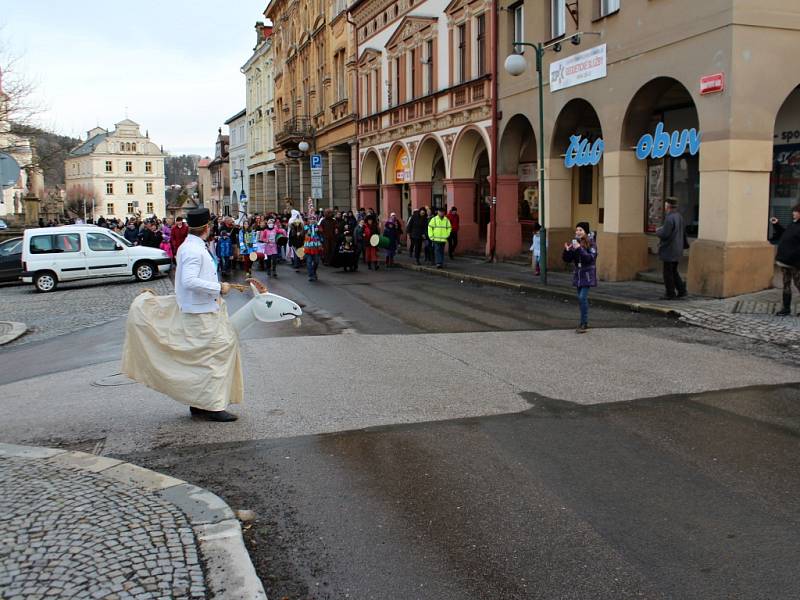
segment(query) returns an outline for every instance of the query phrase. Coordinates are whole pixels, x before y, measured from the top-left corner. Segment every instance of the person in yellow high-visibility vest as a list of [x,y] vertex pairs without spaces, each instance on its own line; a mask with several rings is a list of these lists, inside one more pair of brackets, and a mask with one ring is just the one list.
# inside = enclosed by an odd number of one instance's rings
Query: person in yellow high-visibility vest
[[428,226],[428,236],[433,245],[436,265],[437,268],[443,268],[444,261],[445,245],[451,233],[452,227],[450,220],[446,218],[444,206],[437,209],[437,215],[430,219]]

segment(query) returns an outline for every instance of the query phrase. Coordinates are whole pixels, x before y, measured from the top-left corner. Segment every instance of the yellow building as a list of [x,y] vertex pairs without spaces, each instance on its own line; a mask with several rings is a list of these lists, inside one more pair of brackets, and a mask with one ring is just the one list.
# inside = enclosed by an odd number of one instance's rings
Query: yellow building
[[[272,0],[263,14],[273,23],[272,42],[274,93],[275,180],[278,199],[282,206],[288,199],[296,206],[305,206],[307,198],[314,196],[316,206],[349,209],[355,204],[356,161],[355,130],[354,79],[355,53],[352,31],[347,21],[347,2],[314,0]],[[321,156],[321,165],[312,178],[311,164],[312,154]]]
[[69,152],[65,164],[66,193],[69,200],[86,201],[87,213],[93,220],[100,217],[121,219],[139,214],[145,217],[155,216],[164,217],[166,213],[165,205],[164,154],[160,148],[149,139],[149,134],[142,134],[138,124],[128,118],[116,124],[114,132],[97,127],[87,132],[87,140]]
[[[531,242],[521,233],[526,220],[538,217],[538,161],[544,164],[545,217],[550,241],[550,266],[560,266],[560,253],[554,250],[571,237],[576,221],[589,221],[598,234],[599,274],[606,280],[628,280],[657,265],[655,230],[661,222],[664,198],[678,196],[692,246],[686,251],[689,291],[721,297],[767,288],[773,278],[774,248],[767,242],[769,217],[773,214],[788,222],[791,204],[800,202],[800,74],[800,4],[795,0],[688,0],[656,1],[606,0],[576,3],[563,0],[527,0],[519,2],[500,2],[498,48],[499,77],[498,224],[506,254],[514,254]],[[540,130],[535,50],[512,45],[514,41],[553,44],[544,55],[544,128]],[[515,78],[501,69],[505,56],[523,51],[528,70]],[[582,152],[601,140],[602,151],[594,155]],[[539,157],[540,136],[544,136],[544,157]]]

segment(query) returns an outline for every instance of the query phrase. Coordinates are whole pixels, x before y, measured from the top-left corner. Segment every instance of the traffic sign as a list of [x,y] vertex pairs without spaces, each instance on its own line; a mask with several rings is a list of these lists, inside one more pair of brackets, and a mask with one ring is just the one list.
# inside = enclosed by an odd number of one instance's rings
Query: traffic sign
[[295,159],[300,158],[303,156],[303,152],[299,150],[291,149],[286,151],[286,156],[291,159]]
[[310,157],[310,165],[312,169],[322,169],[322,158],[321,154],[311,154]]
[[316,187],[312,185],[311,192],[311,197],[314,199],[322,199],[323,196],[322,191],[322,187]]

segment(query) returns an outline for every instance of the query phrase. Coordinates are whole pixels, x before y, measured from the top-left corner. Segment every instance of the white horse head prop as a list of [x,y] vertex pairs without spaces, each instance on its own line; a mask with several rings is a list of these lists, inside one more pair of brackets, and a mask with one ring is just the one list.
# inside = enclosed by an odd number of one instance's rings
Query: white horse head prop
[[247,327],[257,321],[269,323],[297,319],[302,316],[302,311],[298,304],[286,298],[268,292],[262,293],[251,283],[250,285],[254,296],[249,302],[234,313],[230,318],[232,324],[239,334]]

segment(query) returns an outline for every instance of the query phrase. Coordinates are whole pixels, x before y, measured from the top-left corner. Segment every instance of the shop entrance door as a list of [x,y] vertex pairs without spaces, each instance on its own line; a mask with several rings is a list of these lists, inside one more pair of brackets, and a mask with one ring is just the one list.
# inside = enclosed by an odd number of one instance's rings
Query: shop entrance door
[[597,171],[598,167],[592,166],[581,166],[573,169],[572,202],[573,224],[583,221],[587,221],[592,229],[592,231],[597,231],[599,226],[598,217],[598,182]]

